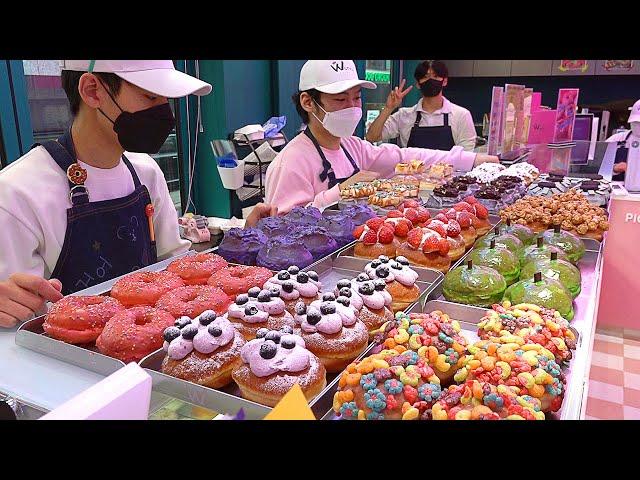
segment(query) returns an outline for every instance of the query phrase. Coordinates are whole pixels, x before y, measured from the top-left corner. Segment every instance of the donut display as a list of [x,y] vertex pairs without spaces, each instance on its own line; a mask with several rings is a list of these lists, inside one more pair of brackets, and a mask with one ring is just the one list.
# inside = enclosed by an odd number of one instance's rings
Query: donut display
[[199,253],[195,255],[188,255],[171,262],[167,267],[168,271],[176,274],[182,278],[186,285],[205,285],[210,277],[216,272],[228,265],[226,260],[220,256],[212,253]]
[[137,306],[127,310],[118,312],[108,321],[96,342],[96,346],[101,353],[120,360],[126,363],[139,361],[146,356],[162,347],[163,343],[163,331],[174,323],[174,317],[166,311],[147,306]]
[[186,316],[193,318],[208,310],[212,310],[220,315],[224,314],[229,306],[232,302],[222,289],[206,285],[194,285],[182,287],[166,293],[156,303],[156,308],[163,309],[170,313],[176,318]]
[[166,270],[157,272],[138,272],[130,274],[118,280],[113,286],[110,293],[111,297],[115,298],[126,307],[138,306],[142,305],[153,306],[162,295],[170,291],[184,286],[185,284],[181,277],[174,273]]
[[116,299],[108,296],[67,296],[54,304],[46,315],[43,325],[44,332],[52,338],[73,344],[84,344],[94,342],[102,332],[107,322],[118,313],[124,311],[125,307]]

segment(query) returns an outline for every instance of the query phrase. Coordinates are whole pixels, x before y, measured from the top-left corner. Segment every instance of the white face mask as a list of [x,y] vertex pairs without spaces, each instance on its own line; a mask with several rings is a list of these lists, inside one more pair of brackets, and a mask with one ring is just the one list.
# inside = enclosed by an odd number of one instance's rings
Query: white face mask
[[314,116],[323,126],[327,131],[336,137],[347,137],[352,136],[358,124],[362,117],[362,109],[358,107],[352,107],[332,112],[327,112],[319,105],[314,101],[325,114],[324,119],[322,121],[312,112]]
[[632,133],[635,137],[640,138],[640,122],[633,122],[629,125],[631,125],[631,129]]

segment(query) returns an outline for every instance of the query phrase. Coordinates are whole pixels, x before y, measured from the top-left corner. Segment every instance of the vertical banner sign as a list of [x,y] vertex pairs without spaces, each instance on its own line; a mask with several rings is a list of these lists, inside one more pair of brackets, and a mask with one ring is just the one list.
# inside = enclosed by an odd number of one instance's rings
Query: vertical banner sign
[[498,155],[498,148],[500,144],[500,128],[503,109],[503,94],[504,90],[503,87],[496,87],[494,86],[492,90],[492,96],[490,117],[489,124],[488,149],[487,153],[490,155]]
[[560,89],[558,97],[553,142],[566,142],[573,140],[573,132],[579,92],[579,89],[571,88]]
[[505,89],[503,112],[502,129],[503,133],[502,138],[502,146],[501,153],[507,154],[516,149],[516,130],[519,116],[522,112],[524,96],[524,85],[506,84]]
[[524,88],[524,94],[523,106],[524,118],[523,128],[519,138],[518,143],[522,146],[526,145],[528,140],[530,125],[533,88]]

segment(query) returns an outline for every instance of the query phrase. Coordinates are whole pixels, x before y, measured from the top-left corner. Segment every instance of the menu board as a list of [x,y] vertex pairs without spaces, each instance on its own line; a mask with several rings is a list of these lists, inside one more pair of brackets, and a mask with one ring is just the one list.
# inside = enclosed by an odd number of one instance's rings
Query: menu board
[[503,132],[501,153],[506,154],[518,148],[517,141],[517,127],[522,128],[523,118],[524,85],[506,84],[503,105],[503,122],[502,130]]
[[493,86],[492,93],[491,110],[489,124],[488,149],[487,152],[490,155],[497,155],[499,152],[501,127],[501,122],[503,110],[503,95],[504,91],[503,87],[497,87]]
[[553,142],[564,142],[572,140],[579,92],[579,89],[571,88],[559,89],[556,113]]

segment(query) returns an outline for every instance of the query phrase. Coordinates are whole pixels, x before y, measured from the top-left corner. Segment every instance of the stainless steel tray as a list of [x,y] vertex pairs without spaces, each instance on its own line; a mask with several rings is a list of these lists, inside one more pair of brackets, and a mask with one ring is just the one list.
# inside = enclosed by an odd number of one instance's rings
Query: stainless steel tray
[[[432,300],[423,305],[417,304],[407,313],[418,312],[429,312],[440,310],[459,322],[462,334],[467,340],[470,345],[479,340],[477,333],[477,325],[485,314],[487,309],[438,300]],[[574,396],[579,399],[578,395],[569,395],[573,391],[582,392],[582,379],[579,372],[572,372],[580,348],[577,347],[569,366],[564,368],[567,379],[564,401],[559,411],[546,415],[548,420],[563,419],[580,419],[580,409],[571,404]],[[339,419],[335,414],[332,407],[333,397],[338,388],[339,377],[336,377],[327,387],[319,397],[312,402],[311,406],[314,411],[318,410],[321,414],[316,417],[325,420],[334,420]],[[364,358],[369,355],[374,346],[372,343],[358,359]]]
[[[16,332],[15,339],[16,344],[50,357],[66,362],[105,376],[109,375],[126,365],[122,361],[109,357],[98,352],[94,345],[74,345],[46,336],[42,326],[46,317],[43,315],[26,322],[21,325]],[[114,283],[123,277],[119,277],[71,294],[75,296],[92,295],[105,295],[109,293]],[[196,251],[189,251],[183,254],[143,268],[137,271],[160,271],[166,269],[167,265],[176,259],[184,256],[195,255]],[[207,252],[214,251],[216,248],[205,251]]]

